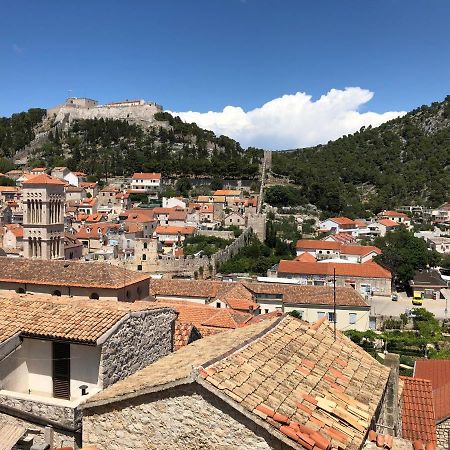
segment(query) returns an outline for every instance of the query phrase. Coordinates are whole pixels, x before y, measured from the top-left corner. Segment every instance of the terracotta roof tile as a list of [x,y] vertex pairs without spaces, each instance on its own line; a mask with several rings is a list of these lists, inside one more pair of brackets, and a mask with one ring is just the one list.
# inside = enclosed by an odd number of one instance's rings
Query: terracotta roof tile
[[450,417],[450,359],[445,360],[416,360],[414,372],[414,377],[429,380],[431,381],[433,390],[433,399],[436,418],[438,422]]
[[156,180],[160,180],[161,178],[161,173],[134,173],[132,177],[132,179],[141,179]]
[[142,274],[109,264],[101,262],[90,262],[55,260],[39,260],[33,259],[0,257],[0,281],[4,282],[27,283],[40,285],[69,286],[101,288],[110,288],[115,289],[149,279],[148,275]]
[[81,301],[43,296],[34,296],[30,295],[22,296],[16,294],[0,298],[0,343],[18,333],[24,336],[47,338],[55,338],[92,344],[132,309],[138,310],[155,309],[161,307],[150,302],[137,302],[132,308],[115,301]]
[[196,228],[195,227],[187,226],[157,226],[155,232],[159,235],[186,235],[195,234],[196,230]]
[[402,394],[402,437],[412,441],[419,439],[425,442],[431,442],[436,444],[437,440],[434,409],[433,404],[433,393],[431,381],[418,378],[406,377],[401,377],[404,383]]
[[[352,449],[361,448],[376,410],[382,399],[390,371],[339,332],[334,342],[332,329],[326,321],[313,329],[306,323],[289,316],[285,316],[213,336],[197,341],[173,354],[162,359],[89,399],[86,404],[94,406],[105,401],[120,401],[122,396],[139,395],[154,389],[164,390],[166,384],[193,376],[195,381],[228,401],[235,408],[237,403],[256,419],[264,419],[273,434],[281,433],[309,450],[317,449],[326,450],[331,446]],[[346,362],[345,377],[340,389],[336,389],[325,378],[337,357]],[[196,370],[200,376],[195,378]],[[304,375],[298,369],[304,369]],[[336,371],[336,379],[340,378]]]
[[285,260],[281,260],[278,269],[278,273],[283,274],[287,273],[300,274],[308,274],[329,275],[333,275],[333,269],[336,269],[336,275],[339,276],[366,277],[371,278],[391,278],[392,276],[390,272],[373,261],[369,261],[361,264],[359,263],[351,263],[305,262]]
[[40,174],[29,178],[22,183],[23,185],[34,184],[44,184],[61,185],[65,185],[65,183],[61,180],[57,178],[49,176],[50,175],[44,174]]

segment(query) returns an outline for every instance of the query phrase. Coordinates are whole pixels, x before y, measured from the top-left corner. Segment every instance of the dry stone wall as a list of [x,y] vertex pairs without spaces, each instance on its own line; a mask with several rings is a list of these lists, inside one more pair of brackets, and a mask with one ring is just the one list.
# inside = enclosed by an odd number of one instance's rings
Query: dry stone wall
[[438,424],[437,425],[437,439],[438,449],[441,450],[446,450],[450,448],[450,418]]
[[108,405],[90,410],[86,410],[83,419],[83,446],[94,445],[101,450],[121,450],[127,448],[138,450],[160,449],[183,450],[267,450],[271,449],[286,450],[291,448],[278,440],[249,420],[243,420],[236,411],[216,398],[208,398],[186,387],[177,389],[173,393],[153,394],[138,397],[129,401]]
[[164,309],[163,311],[159,310],[147,312],[134,312],[126,321],[122,323],[112,336],[102,345],[100,376],[104,388],[132,374],[171,352],[173,344],[172,338],[176,314],[174,310]]

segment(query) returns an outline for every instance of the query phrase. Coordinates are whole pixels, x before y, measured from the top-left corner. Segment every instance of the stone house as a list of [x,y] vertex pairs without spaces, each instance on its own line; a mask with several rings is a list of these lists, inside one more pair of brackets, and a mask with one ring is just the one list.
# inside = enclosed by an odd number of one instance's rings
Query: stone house
[[44,448],[46,438],[45,427],[51,425],[54,432],[54,443],[63,447],[81,445],[81,405],[92,395],[141,369],[161,357],[170,353],[173,348],[172,337],[176,314],[174,310],[162,307],[149,302],[141,302],[126,306],[117,302],[46,298],[38,296],[15,296],[0,299],[0,319],[3,324],[0,335],[0,412],[16,420],[29,429],[35,445]]
[[83,251],[84,247],[82,243],[71,233],[64,233],[64,259],[66,260],[81,259],[83,255]]
[[438,448],[447,449],[450,437],[450,359],[444,360],[416,360],[413,374],[414,378],[428,380],[431,382],[434,409],[437,432]]
[[19,258],[0,258],[0,291],[14,291],[18,293],[26,293],[45,294],[60,297],[103,299],[130,302],[147,298],[149,294],[149,276],[105,263],[99,262],[89,262],[61,260],[42,260]]
[[189,226],[169,226],[161,225],[156,227],[155,231],[155,235],[163,245],[167,246],[171,246],[175,243],[176,244],[182,244],[187,237],[196,235],[196,228]]
[[241,214],[234,212],[231,213],[227,215],[226,215],[223,221],[224,226],[228,227],[231,226],[236,226],[242,229],[246,228],[247,224],[247,221],[245,217]]
[[[398,408],[398,394],[388,395],[391,391],[391,370],[381,364],[339,332],[334,338],[332,327],[323,320],[312,325],[289,316],[282,316],[231,331],[217,334],[201,339],[174,353],[161,359],[88,399],[83,406],[83,445],[95,445],[100,450],[166,448],[179,450],[208,448],[212,450],[241,448],[246,449],[326,449],[330,448],[357,449],[363,446],[369,430],[376,426],[391,426],[387,412]],[[394,422],[394,432],[398,425]]]
[[395,231],[400,228],[401,225],[396,221],[394,221],[390,219],[379,219],[374,225],[374,227],[370,226],[369,225],[369,229],[376,234],[382,237],[383,237],[389,232]]
[[65,195],[66,201],[80,202],[85,198],[87,193],[85,189],[81,187],[75,186],[67,186],[65,189]]
[[306,285],[333,286],[334,272],[336,276],[336,286],[345,286],[353,288],[363,294],[373,294],[383,296],[391,296],[392,274],[387,270],[373,261],[369,261],[364,263],[312,262],[281,260],[277,269],[277,277],[295,280],[297,283]]
[[319,224],[320,231],[325,232],[330,232],[333,234],[341,232],[346,232],[352,234],[352,235],[357,234],[358,229],[357,224],[355,221],[346,217],[335,217],[327,219]]
[[374,246],[352,245],[343,244],[339,242],[319,240],[299,239],[296,244],[296,252],[297,256],[307,253],[311,254],[316,260],[333,259],[338,259],[356,263],[364,263],[371,260],[374,257],[381,254],[381,250]]
[[54,168],[53,168],[50,175],[55,178],[66,181],[68,183],[73,186],[78,186],[79,184],[79,179],[77,175],[71,171],[66,167],[56,167]]
[[242,282],[242,283],[254,296],[254,300],[259,306],[260,314],[268,314],[278,311],[284,313],[296,311],[300,319],[313,323],[325,316],[331,322],[336,321],[337,330],[355,329],[361,331],[369,330],[369,321],[370,307],[359,292],[349,287],[336,287],[336,311],[334,311],[334,301],[333,288],[328,286],[304,286],[275,283]]
[[80,181],[79,186],[85,190],[88,195],[89,193],[91,197],[97,197],[97,196],[99,192],[99,187],[97,182],[81,182]]
[[6,250],[14,250],[23,251],[23,238],[24,234],[23,227],[18,224],[9,224],[4,227],[3,238],[3,243],[2,247]]
[[131,179],[130,188],[131,192],[136,193],[142,193],[147,194],[149,198],[153,199],[157,199],[159,192],[161,188],[161,173],[134,173]]

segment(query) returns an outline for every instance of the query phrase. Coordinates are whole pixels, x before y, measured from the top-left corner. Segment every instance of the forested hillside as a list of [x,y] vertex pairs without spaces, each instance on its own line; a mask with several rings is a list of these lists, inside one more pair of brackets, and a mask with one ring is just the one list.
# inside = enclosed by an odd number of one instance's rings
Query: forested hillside
[[65,165],[74,170],[81,170],[99,177],[115,175],[129,175],[136,171],[152,171],[161,172],[166,176],[244,177],[249,178],[257,177],[262,151],[255,149],[243,150],[238,142],[225,136],[216,137],[213,132],[201,129],[195,124],[187,124],[167,113],[158,113],[155,117],[162,125],[148,129],[121,121],[109,119],[96,119],[80,120],[73,123],[68,132],[61,133],[55,129],[49,136],[50,142],[44,145],[32,156],[31,165],[43,165],[50,167]]
[[0,117],[0,156],[11,158],[19,150],[29,144],[34,139],[34,127],[41,122],[46,113],[45,109],[34,108],[24,112],[14,114],[10,117]]
[[417,204],[436,205],[448,200],[450,188],[450,95],[443,102],[421,107],[400,118],[388,122],[377,128],[363,128],[358,132],[328,143],[311,148],[273,153],[273,172],[288,176],[297,186],[296,197],[299,203],[312,203],[330,214],[344,213],[350,215],[364,215],[368,209],[375,212],[383,208],[394,207],[403,204]]

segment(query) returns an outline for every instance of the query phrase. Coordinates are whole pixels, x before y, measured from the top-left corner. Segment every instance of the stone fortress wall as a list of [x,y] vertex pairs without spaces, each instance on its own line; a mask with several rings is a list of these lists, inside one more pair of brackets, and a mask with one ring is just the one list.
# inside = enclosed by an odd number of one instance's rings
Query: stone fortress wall
[[154,115],[159,112],[163,111],[162,106],[152,102],[147,102],[143,100],[128,100],[101,105],[95,100],[84,98],[68,98],[64,104],[48,109],[47,110],[47,117],[54,120],[55,125],[62,124],[68,128],[74,120],[87,119],[98,119],[102,118],[107,119],[124,120],[144,126],[152,126],[155,122]]

